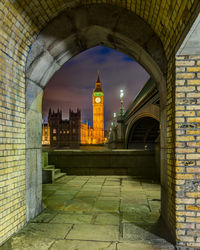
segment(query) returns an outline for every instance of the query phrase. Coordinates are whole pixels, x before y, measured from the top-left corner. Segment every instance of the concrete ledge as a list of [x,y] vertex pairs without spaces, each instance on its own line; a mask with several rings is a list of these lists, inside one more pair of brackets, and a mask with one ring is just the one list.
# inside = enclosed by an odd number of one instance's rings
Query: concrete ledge
[[49,164],[53,164],[63,172],[67,172],[68,175],[130,175],[137,176],[143,178],[154,179],[156,175],[155,159],[155,155],[153,151],[129,150],[118,150],[96,151],[70,150],[57,150],[48,152]]

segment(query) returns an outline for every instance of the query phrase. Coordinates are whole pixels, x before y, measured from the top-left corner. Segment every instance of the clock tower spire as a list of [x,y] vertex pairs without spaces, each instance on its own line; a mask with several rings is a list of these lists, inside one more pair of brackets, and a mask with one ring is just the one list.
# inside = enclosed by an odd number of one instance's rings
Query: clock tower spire
[[98,70],[98,75],[94,91],[93,92],[93,139],[93,144],[102,144],[104,141],[104,95],[100,79],[100,73]]

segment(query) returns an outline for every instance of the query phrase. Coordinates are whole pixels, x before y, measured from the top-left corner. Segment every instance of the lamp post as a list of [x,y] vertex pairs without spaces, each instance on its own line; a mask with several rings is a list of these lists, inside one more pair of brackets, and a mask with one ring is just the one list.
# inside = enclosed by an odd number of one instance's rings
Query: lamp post
[[120,92],[120,101],[121,105],[120,110],[120,116],[123,116],[124,114],[123,100],[124,94],[124,90],[121,89]]
[[113,114],[113,122],[114,126],[116,126],[116,122],[117,114],[115,111]]

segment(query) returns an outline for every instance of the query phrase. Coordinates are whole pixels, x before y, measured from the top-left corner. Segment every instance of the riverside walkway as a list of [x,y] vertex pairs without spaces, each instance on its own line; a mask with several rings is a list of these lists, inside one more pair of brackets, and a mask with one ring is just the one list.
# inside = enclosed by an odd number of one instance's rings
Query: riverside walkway
[[69,250],[94,250],[98,249],[121,250],[170,249],[174,249],[172,245],[162,238],[162,228],[159,222],[160,210],[160,185],[149,181],[134,179],[129,176],[65,176],[54,184],[47,184],[43,185],[43,199],[44,209],[42,213],[31,221],[31,222],[3,245],[1,249],[26,250],[61,250],[65,249]]

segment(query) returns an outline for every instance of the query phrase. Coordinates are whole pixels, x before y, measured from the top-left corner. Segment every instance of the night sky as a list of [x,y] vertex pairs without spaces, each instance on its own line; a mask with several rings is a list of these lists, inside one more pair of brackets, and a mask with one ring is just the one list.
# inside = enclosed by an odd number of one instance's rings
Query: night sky
[[76,110],[77,108],[81,109],[82,121],[89,121],[89,124],[92,125],[92,94],[97,78],[97,71],[100,70],[100,77],[104,93],[105,121],[105,126],[108,128],[112,119],[113,111],[119,113],[120,107],[120,102],[119,95],[120,89],[123,89],[125,93],[124,102],[125,109],[131,104],[137,94],[145,84],[149,78],[149,74],[135,61],[121,52],[101,46],[97,46],[82,53],[74,57],[63,65],[60,70],[56,72],[49,82],[44,92],[43,101],[43,118],[45,122],[47,119],[48,111],[50,107],[55,110],[59,108],[62,109],[63,117],[64,119],[68,118],[69,108]]

